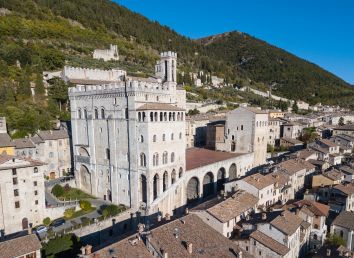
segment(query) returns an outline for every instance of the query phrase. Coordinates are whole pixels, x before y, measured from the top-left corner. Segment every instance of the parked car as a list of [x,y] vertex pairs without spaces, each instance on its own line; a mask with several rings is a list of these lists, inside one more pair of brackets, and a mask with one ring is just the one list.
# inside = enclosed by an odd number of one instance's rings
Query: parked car
[[36,233],[39,234],[43,234],[47,232],[48,230],[46,226],[42,225],[40,226],[38,226],[35,230]]
[[61,219],[54,220],[51,224],[50,226],[56,228],[54,227],[58,227],[64,224],[65,222],[65,220],[61,218]]

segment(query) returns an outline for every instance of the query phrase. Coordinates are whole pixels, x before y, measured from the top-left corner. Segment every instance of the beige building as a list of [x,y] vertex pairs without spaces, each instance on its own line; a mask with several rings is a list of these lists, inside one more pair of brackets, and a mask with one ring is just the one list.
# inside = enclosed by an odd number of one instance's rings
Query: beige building
[[0,228],[5,234],[9,234],[26,229],[31,225],[29,224],[36,225],[42,223],[45,211],[44,180],[44,172],[47,166],[42,162],[20,157],[4,155],[0,155],[0,170],[1,174],[0,181],[0,205],[1,209],[0,218]]
[[38,238],[35,234],[29,234],[31,235],[27,235],[19,237],[9,240],[1,242],[0,243],[0,254],[1,258],[41,258],[41,252],[40,250],[42,247],[41,243]]

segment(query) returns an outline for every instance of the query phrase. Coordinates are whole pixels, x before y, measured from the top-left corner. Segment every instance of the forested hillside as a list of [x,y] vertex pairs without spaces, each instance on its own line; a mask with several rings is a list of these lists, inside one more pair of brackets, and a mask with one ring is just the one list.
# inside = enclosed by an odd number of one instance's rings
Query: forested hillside
[[[67,99],[67,85],[58,80],[52,80],[48,98],[44,97],[44,90],[41,78],[43,71],[62,69],[65,64],[76,66],[105,68],[120,67],[141,75],[151,74],[156,60],[160,51],[173,50],[178,52],[179,68],[186,71],[202,70],[224,77],[231,83],[248,82],[256,87],[260,85],[265,87],[276,82],[275,91],[281,95],[306,100],[312,103],[319,102],[332,104],[353,105],[354,93],[353,89],[340,79],[318,67],[264,42],[244,34],[234,33],[199,41],[192,40],[178,34],[169,28],[153,22],[138,14],[107,0],[13,0],[0,2],[0,54],[0,116],[7,116],[10,131],[17,137],[21,137],[38,129],[51,129],[51,121],[58,119],[69,119],[69,113],[66,109]],[[92,51],[96,48],[105,48],[110,44],[118,45],[120,58],[118,62],[105,62],[92,59]],[[36,98],[31,98],[31,87],[36,93]],[[223,97],[223,91],[216,93],[219,98]]]

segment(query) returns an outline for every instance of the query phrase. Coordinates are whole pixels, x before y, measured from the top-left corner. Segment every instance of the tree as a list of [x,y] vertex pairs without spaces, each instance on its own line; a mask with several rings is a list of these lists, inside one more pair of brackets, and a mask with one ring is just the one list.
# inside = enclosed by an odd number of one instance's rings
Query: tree
[[49,226],[51,222],[51,219],[48,217],[47,217],[43,219],[43,223],[45,226]]
[[62,106],[66,104],[68,100],[68,89],[69,85],[67,84],[62,80],[58,78],[55,78],[50,81],[51,86],[50,86],[48,94],[52,100],[53,99],[56,102],[60,111],[66,110]]
[[188,115],[190,116],[195,115],[200,113],[200,111],[195,108],[193,110],[189,110],[187,114]]
[[31,94],[31,90],[30,79],[27,71],[23,70],[18,83],[17,91],[17,95],[19,95],[21,99],[24,99],[30,97],[32,93]]
[[37,97],[37,95],[39,96],[43,96],[45,93],[45,89],[43,81],[43,79],[40,73],[38,73],[36,74],[35,89],[35,93]]
[[65,210],[64,213],[64,217],[66,218],[70,218],[74,215],[75,211],[75,209],[73,208],[69,208]]
[[60,237],[54,238],[56,239],[50,239],[48,243],[44,243],[43,246],[42,253],[43,251],[43,257],[51,258],[55,258],[76,257],[80,252],[80,247],[82,246],[80,242],[80,239],[73,234],[67,234]]
[[109,216],[114,216],[118,214],[118,213],[122,211],[121,210],[118,206],[111,204],[113,205],[108,205],[103,208],[102,213],[102,214],[105,218]]
[[54,196],[59,197],[63,196],[64,192],[64,188],[61,185],[57,184],[52,188],[52,191],[50,192],[52,192]]
[[80,208],[85,211],[89,211],[92,207],[91,203],[89,201],[85,200],[80,200],[79,205],[80,203]]
[[338,125],[343,126],[344,124],[344,118],[342,117],[340,117],[338,123]]
[[327,239],[327,241],[329,244],[334,246],[337,247],[341,245],[344,245],[344,247],[346,243],[344,239],[341,237],[335,234],[330,234]]
[[298,113],[299,109],[297,103],[297,101],[296,101],[293,103],[292,110],[294,113]]
[[273,153],[274,151],[274,146],[269,144],[267,144],[267,152]]

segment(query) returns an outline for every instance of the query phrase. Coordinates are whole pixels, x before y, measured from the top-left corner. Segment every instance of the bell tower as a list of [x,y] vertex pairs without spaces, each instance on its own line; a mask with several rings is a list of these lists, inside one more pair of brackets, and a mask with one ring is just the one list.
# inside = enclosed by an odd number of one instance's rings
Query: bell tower
[[176,71],[177,63],[177,53],[169,51],[168,52],[164,52],[160,54],[160,59],[157,63],[155,67],[155,72],[156,76],[160,78],[165,82],[177,82],[177,75]]

